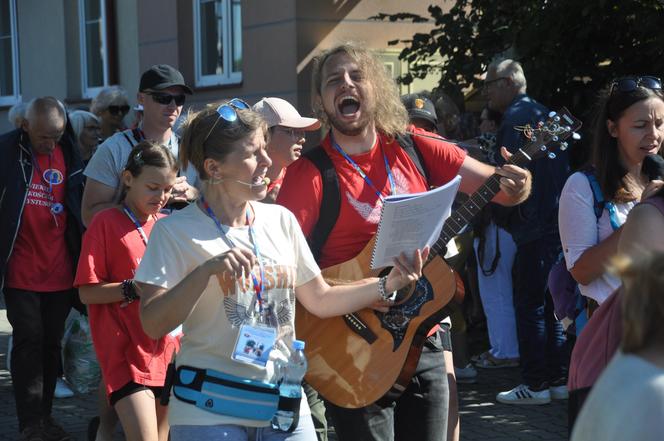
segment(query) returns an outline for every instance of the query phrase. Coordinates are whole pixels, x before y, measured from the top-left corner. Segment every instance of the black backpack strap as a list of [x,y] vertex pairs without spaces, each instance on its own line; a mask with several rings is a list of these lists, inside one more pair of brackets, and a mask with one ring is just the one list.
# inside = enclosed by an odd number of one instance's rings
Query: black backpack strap
[[425,163],[422,157],[421,153],[413,139],[409,134],[398,134],[396,138],[397,143],[401,146],[415,165],[420,174],[424,177],[428,185],[429,182],[429,175],[427,170],[424,165]]
[[309,246],[316,261],[319,261],[320,255],[323,247],[338,218],[341,205],[341,196],[337,173],[329,156],[321,146],[319,146],[306,152],[303,156],[313,163],[320,172],[322,181],[322,196],[318,220],[311,233],[308,239]]

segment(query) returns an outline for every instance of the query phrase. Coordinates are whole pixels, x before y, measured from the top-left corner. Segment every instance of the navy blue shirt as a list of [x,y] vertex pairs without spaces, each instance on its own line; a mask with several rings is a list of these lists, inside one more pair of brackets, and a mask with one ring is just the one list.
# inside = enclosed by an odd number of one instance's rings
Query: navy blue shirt
[[[561,191],[570,172],[567,152],[556,151],[556,158],[541,157],[530,162],[527,167],[532,175],[532,189],[530,197],[524,202],[518,206],[505,209],[499,207],[496,214],[507,221],[500,222],[512,235],[517,245],[528,243],[548,235],[558,235],[558,204]],[[522,131],[517,131],[515,127],[528,124],[533,127],[540,121],[544,121],[549,113],[548,109],[541,104],[524,94],[519,94],[513,101],[504,113],[502,122],[497,133],[497,147],[504,146],[513,153],[526,144],[527,140]],[[499,164],[504,162],[498,154]]]

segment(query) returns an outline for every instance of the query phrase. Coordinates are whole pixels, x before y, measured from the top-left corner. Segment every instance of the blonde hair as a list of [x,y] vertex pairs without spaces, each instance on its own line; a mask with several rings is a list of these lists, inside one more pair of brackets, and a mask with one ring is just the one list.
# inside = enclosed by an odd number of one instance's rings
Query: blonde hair
[[257,131],[261,131],[265,138],[267,134],[267,125],[261,115],[249,109],[243,110],[234,108],[238,116],[237,120],[232,123],[227,122],[221,118],[217,112],[217,108],[226,102],[208,104],[204,109],[197,112],[189,112],[185,117],[182,127],[182,139],[179,146],[179,157],[182,169],[186,169],[189,163],[193,164],[202,180],[209,179],[204,167],[204,159],[211,158],[223,162],[224,158],[234,149],[235,143],[248,137]]
[[389,75],[387,70],[378,56],[368,49],[354,42],[348,42],[324,51],[313,59],[312,84],[312,107],[314,112],[323,125],[329,128],[329,121],[323,108],[321,99],[322,73],[325,63],[332,57],[338,54],[346,54],[356,62],[364,75],[373,84],[373,97],[375,104],[373,119],[377,130],[391,137],[395,136],[405,131],[409,120],[407,111],[400,99],[399,91],[395,82]]
[[627,353],[637,352],[655,340],[662,339],[663,335],[661,324],[664,319],[664,252],[641,252],[639,256],[633,257],[621,256],[613,259],[613,270],[623,279],[622,320],[623,329],[622,342],[622,350]]

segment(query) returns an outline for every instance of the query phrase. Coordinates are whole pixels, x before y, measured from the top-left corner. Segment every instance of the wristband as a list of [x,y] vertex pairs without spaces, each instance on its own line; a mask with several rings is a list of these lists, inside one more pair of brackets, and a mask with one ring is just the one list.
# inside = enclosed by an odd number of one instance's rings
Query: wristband
[[124,307],[128,305],[134,301],[140,298],[137,293],[135,284],[133,279],[127,279],[122,282],[121,287],[124,300],[121,306]]
[[378,286],[378,291],[380,296],[382,300],[390,304],[394,304],[397,296],[397,291],[390,292],[386,292],[386,288],[387,276],[379,277]]

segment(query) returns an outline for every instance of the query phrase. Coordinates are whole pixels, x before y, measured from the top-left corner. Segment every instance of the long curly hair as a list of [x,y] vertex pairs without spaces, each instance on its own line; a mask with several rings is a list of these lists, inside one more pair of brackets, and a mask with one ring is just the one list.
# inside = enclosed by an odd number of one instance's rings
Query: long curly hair
[[312,108],[317,117],[325,127],[329,127],[329,120],[323,108],[321,95],[322,81],[322,73],[325,63],[332,57],[338,54],[346,54],[356,62],[363,73],[371,81],[373,88],[373,99],[375,103],[373,118],[377,130],[392,138],[405,131],[408,123],[408,114],[400,99],[399,91],[395,82],[389,75],[387,70],[382,62],[375,53],[358,43],[352,42],[347,42],[324,51],[313,59],[312,86]]

